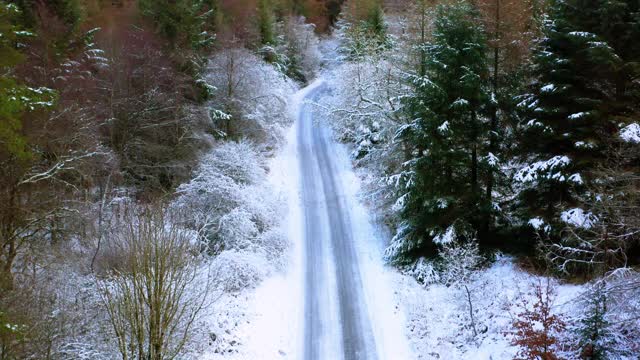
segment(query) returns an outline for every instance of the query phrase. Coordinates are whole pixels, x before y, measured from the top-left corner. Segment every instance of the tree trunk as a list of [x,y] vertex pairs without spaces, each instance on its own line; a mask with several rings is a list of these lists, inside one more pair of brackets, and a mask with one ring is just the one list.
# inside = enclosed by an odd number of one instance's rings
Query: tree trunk
[[[494,155],[496,154],[498,118],[498,111],[497,96],[499,84],[498,76],[499,72],[499,49],[500,27],[500,0],[496,0],[494,43],[493,55],[492,102],[492,108],[489,133],[489,152]],[[487,202],[492,209],[492,195],[494,184],[494,170],[490,165],[487,173],[486,194]],[[493,221],[492,210],[491,210],[487,212],[487,218],[484,225],[484,229],[485,235],[489,233]]]

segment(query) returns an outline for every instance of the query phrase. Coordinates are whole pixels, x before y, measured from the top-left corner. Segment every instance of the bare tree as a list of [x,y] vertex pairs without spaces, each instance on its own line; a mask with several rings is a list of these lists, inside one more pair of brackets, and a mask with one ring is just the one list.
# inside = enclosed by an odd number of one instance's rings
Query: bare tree
[[99,282],[102,298],[118,343],[118,348],[123,360],[136,359],[173,359],[180,354],[190,336],[195,320],[211,298],[209,294],[210,274],[205,267],[198,267],[197,252],[188,233],[176,226],[167,212],[156,207],[147,207],[140,210],[134,211],[116,233],[112,235],[108,245],[113,253],[120,261],[113,263],[108,276]]
[[442,249],[438,251],[442,261],[441,281],[445,284],[449,286],[451,285],[463,292],[464,306],[468,312],[469,320],[469,324],[474,338],[478,337],[478,326],[475,314],[477,309],[474,310],[474,298],[477,298],[476,289],[472,285],[475,272],[480,268],[484,260],[480,253],[477,240],[473,237],[468,243],[463,243],[453,240],[454,235],[448,231],[443,237],[450,237],[451,239],[442,243]]

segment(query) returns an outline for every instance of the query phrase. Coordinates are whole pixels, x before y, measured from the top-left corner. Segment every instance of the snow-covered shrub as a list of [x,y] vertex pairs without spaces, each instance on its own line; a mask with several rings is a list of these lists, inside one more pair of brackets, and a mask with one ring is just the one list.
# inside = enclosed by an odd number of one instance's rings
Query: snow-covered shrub
[[469,281],[475,271],[479,270],[484,258],[480,255],[478,241],[474,239],[464,243],[461,243],[454,240],[443,244],[439,254],[442,261],[440,268],[440,276],[442,283],[448,285],[460,283],[465,283]]
[[[117,357],[117,350],[108,340],[108,323],[105,311],[102,307],[95,284],[91,276],[81,275],[74,263],[64,263],[53,257],[49,257],[45,268],[43,263],[34,264],[33,271],[25,286],[19,282],[12,292],[4,293],[0,297],[0,357],[12,359],[43,359],[47,357],[57,359],[92,359],[105,360]],[[67,251],[65,260],[79,260],[75,255]]]
[[289,96],[296,90],[296,85],[273,66],[265,62],[249,50],[241,48],[227,48],[219,51],[210,59],[206,79],[209,84],[217,89],[214,93],[213,100],[216,104],[222,104],[222,110],[231,116],[217,119],[216,127],[226,136],[233,138],[247,137],[267,147],[277,145],[281,139],[283,127],[290,122],[287,110],[287,103]]
[[249,185],[264,181],[266,174],[260,163],[259,155],[248,142],[224,142],[202,158],[200,165],[195,176],[191,181],[180,186],[176,191],[179,195],[173,206],[190,214],[185,220],[187,226],[199,232],[201,240],[208,246],[212,246],[209,242],[218,239],[216,233],[220,231],[220,222],[222,217],[231,213],[234,209],[243,208],[247,198],[244,193]]
[[572,315],[568,322],[568,326],[573,332],[573,356],[595,360],[602,359],[623,359],[632,358],[640,349],[640,324],[637,320],[637,315],[640,310],[640,304],[637,300],[640,295],[640,290],[638,273],[630,269],[619,269],[584,287],[586,288],[573,303]]
[[243,207],[254,216],[252,218],[261,233],[269,228],[280,225],[281,220],[282,208],[285,206],[284,201],[276,191],[277,190],[265,183],[264,180],[259,183],[245,187],[241,196]]
[[219,223],[219,229],[216,235],[219,239],[219,245],[222,249],[227,250],[233,249],[238,250],[249,249],[253,243],[258,234],[258,229],[256,225],[252,220],[252,215],[248,212],[240,208],[236,208],[221,217]]
[[447,286],[452,286],[460,291],[460,297],[460,307],[468,317],[468,323],[463,326],[471,329],[473,335],[472,339],[478,336],[477,306],[474,310],[474,304],[480,295],[482,284],[473,283],[473,277],[480,267],[484,259],[480,254],[477,240],[473,237],[469,240],[462,243],[456,240],[456,235],[452,226],[441,236],[448,239],[442,241],[439,253],[441,259],[440,270],[440,281]]
[[216,282],[221,289],[228,292],[254,287],[274,268],[280,267],[285,250],[289,244],[279,228],[284,205],[283,201],[267,180],[267,174],[261,157],[253,144],[246,141],[235,142],[227,141],[215,148],[203,158],[194,179],[178,188],[178,197],[172,206],[185,214],[183,225],[197,232],[200,240],[209,255],[214,256],[213,266],[218,278]]
[[256,241],[260,248],[264,252],[267,259],[275,265],[280,268],[284,266],[285,259],[283,258],[289,246],[289,241],[286,233],[281,228],[273,228],[259,235]]
[[226,250],[217,255],[213,262],[212,267],[214,274],[216,274],[214,282],[217,288],[226,292],[236,292],[245,289],[253,288],[259,284],[268,273],[269,265],[262,255],[249,251]]
[[436,283],[440,283],[442,281],[441,276],[433,262],[428,260],[424,258],[420,258],[412,265],[410,267],[407,272],[420,283],[426,286]]
[[619,347],[619,339],[615,337],[611,330],[607,307],[607,294],[604,282],[597,282],[588,292],[585,296],[584,307],[584,311],[578,322],[577,330],[577,334],[579,338],[579,346],[582,357],[586,357],[593,360],[599,360],[612,359],[618,357],[614,349]]

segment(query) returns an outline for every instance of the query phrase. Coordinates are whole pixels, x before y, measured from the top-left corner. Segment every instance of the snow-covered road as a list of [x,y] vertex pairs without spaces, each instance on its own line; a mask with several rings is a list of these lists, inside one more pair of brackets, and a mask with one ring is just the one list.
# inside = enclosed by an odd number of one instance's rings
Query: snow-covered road
[[320,79],[300,93],[297,111],[296,138],[301,202],[302,240],[301,244],[304,314],[302,357],[306,360],[342,359],[347,360],[376,359],[408,359],[409,355],[404,337],[401,315],[393,303],[381,260],[381,245],[368,221],[366,213],[356,198],[358,185],[344,149],[332,140],[330,132],[314,112],[312,102],[318,100],[328,89],[328,85]]

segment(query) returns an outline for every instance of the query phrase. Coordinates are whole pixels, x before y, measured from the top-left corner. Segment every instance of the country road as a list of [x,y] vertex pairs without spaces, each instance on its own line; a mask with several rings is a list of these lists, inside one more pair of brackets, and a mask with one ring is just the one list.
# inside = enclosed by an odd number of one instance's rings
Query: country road
[[[353,228],[344,190],[341,185],[340,174],[336,165],[330,133],[314,116],[311,104],[303,103],[300,108],[297,135],[304,227],[304,328],[304,360],[340,359],[349,360],[369,360],[378,359],[374,337],[364,298],[363,283],[358,255],[353,240]],[[307,101],[316,101],[327,89],[323,82],[310,90],[303,99]]]

